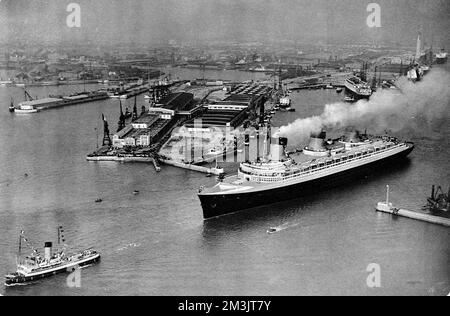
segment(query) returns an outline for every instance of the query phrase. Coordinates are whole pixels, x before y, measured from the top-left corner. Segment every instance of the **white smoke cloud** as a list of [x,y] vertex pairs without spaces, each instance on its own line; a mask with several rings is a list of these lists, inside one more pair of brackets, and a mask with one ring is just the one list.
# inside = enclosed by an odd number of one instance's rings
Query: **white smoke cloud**
[[412,83],[403,77],[396,83],[402,92],[391,90],[380,90],[373,94],[370,100],[361,100],[354,104],[344,103],[327,104],[321,115],[297,120],[289,125],[280,128],[279,135],[289,138],[291,144],[299,145],[308,140],[312,132],[319,132],[324,128],[329,131],[352,126],[362,129],[368,129],[372,133],[381,133],[387,130],[394,132],[410,129],[417,133],[425,132],[422,128],[429,126],[435,121],[450,117],[450,73],[441,69],[433,69],[420,82]]

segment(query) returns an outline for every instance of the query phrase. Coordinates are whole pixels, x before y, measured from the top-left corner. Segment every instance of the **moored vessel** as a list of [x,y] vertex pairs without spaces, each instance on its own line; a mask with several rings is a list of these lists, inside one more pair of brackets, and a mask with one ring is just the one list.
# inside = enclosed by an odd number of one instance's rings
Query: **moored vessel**
[[347,93],[351,94],[355,99],[368,99],[372,95],[373,91],[368,83],[363,81],[359,78],[355,76],[348,78],[345,82],[345,86]]
[[443,64],[447,63],[448,57],[448,53],[443,49],[442,48],[441,52],[437,53],[436,56],[436,63],[439,64]]
[[19,103],[17,108],[13,109],[16,114],[30,114],[39,112],[43,110],[61,107],[66,106],[79,104],[91,102],[108,99],[109,97],[107,93],[102,91],[97,91],[78,93],[67,96],[50,96],[47,98],[37,99],[33,99],[25,90],[26,101]]

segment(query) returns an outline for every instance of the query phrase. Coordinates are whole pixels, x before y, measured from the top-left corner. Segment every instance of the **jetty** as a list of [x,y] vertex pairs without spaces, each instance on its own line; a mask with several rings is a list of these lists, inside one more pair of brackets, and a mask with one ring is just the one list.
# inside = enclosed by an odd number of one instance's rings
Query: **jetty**
[[166,159],[161,159],[160,157],[159,161],[167,165],[171,165],[172,166],[189,170],[194,171],[200,172],[208,174],[220,176],[224,173],[224,170],[220,168],[210,168],[202,166],[200,166],[192,164],[187,164]]
[[387,196],[386,201],[378,203],[376,210],[379,212],[390,214],[395,216],[399,216],[422,221],[430,223],[442,225],[450,228],[450,218],[448,218],[419,212],[403,209],[398,208],[393,206],[393,204],[389,202],[389,186],[387,186]]

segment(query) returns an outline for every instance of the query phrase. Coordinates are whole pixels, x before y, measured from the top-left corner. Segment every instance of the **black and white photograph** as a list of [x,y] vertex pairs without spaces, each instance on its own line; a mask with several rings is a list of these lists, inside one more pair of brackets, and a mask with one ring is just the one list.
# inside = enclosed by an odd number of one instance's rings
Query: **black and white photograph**
[[154,300],[164,310],[182,313],[268,313],[297,304],[288,298],[319,296],[450,296],[450,69],[447,56],[450,49],[450,0],[0,0],[0,279],[0,296],[130,296],[167,297],[171,301]]

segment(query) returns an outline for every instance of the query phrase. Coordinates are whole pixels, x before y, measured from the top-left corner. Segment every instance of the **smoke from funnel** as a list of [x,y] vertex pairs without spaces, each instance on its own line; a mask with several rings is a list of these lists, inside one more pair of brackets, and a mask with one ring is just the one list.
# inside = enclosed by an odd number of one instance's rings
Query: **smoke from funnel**
[[397,85],[401,91],[393,90],[380,90],[373,94],[370,100],[361,100],[354,104],[342,103],[327,104],[322,115],[297,120],[289,125],[280,128],[279,135],[289,138],[290,142],[294,144],[304,144],[309,138],[312,133],[317,133],[324,129],[330,130],[344,128],[348,126],[354,126],[361,129],[367,129],[374,133],[382,133],[387,130],[397,132],[409,128],[417,134],[426,132],[426,127],[431,127],[432,123],[450,117],[450,73],[441,69],[434,69],[419,82],[413,83],[403,77],[398,80]]

